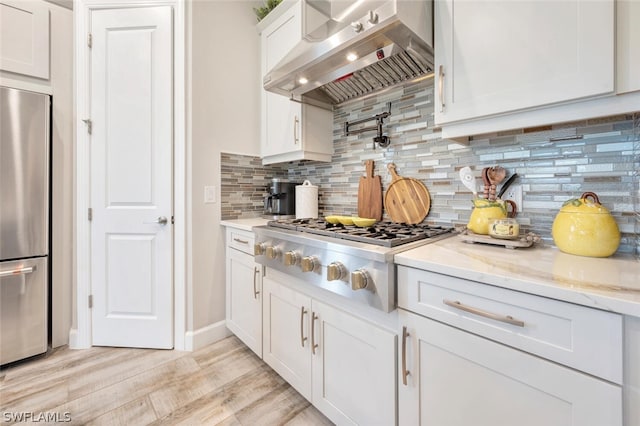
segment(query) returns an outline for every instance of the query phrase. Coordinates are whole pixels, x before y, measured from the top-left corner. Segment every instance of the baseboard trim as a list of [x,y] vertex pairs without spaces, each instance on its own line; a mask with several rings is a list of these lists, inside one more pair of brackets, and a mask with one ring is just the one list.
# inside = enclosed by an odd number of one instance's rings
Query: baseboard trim
[[194,331],[187,331],[185,334],[185,351],[194,351],[223,339],[233,334],[226,328],[226,322],[225,320],[206,326]]

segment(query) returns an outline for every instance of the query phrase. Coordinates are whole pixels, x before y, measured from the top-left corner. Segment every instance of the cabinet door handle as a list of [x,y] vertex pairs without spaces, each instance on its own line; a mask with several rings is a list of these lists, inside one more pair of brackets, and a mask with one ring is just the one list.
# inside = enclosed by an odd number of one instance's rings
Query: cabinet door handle
[[465,305],[458,301],[451,301],[444,298],[443,303],[451,307],[474,314],[479,316],[521,327],[525,326],[524,322],[516,319],[509,315],[503,315],[497,314],[490,312],[477,308]]
[[297,115],[295,116],[294,117],[294,126],[293,130],[294,138],[294,144],[298,145],[299,139],[298,135],[299,119]]
[[444,100],[444,78],[445,76],[444,69],[443,65],[439,65],[439,80],[438,84],[439,90],[440,112],[443,112],[444,110],[445,105]]
[[233,238],[233,240],[239,243],[244,244],[248,244],[248,241],[247,240],[243,240],[238,238]]
[[408,331],[406,326],[403,326],[402,333],[402,379],[403,385],[407,386],[407,376],[410,375],[410,371],[407,370],[406,363],[407,354],[406,351],[406,343],[407,339],[410,335]]
[[253,286],[254,299],[257,299],[260,292],[261,291],[257,290],[257,281],[256,277],[259,273],[260,272],[260,268],[256,267],[254,267]]
[[300,324],[300,328],[301,346],[304,347],[305,342],[307,339],[307,337],[304,337],[304,315],[308,312],[303,305],[302,307],[301,305]]
[[315,320],[319,318],[314,311],[313,313],[312,311],[311,334],[311,342],[312,354],[315,355],[318,344],[315,343],[315,330],[314,323],[315,325]]

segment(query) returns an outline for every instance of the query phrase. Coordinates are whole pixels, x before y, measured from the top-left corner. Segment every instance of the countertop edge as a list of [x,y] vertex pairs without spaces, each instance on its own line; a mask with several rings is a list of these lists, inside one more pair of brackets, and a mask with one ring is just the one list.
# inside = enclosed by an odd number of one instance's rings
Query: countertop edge
[[219,225],[223,226],[243,230],[248,231],[252,231],[253,227],[266,225],[269,219],[261,218],[246,218],[248,219],[243,219],[221,220]]
[[[520,277],[507,276],[503,273],[489,273],[473,269],[472,267],[466,268],[425,259],[417,258],[415,252],[420,248],[396,254],[394,263],[399,266],[404,266],[433,272],[494,286],[581,305],[598,309],[636,317],[640,317],[640,302],[624,297],[625,290],[617,294],[613,291],[599,289],[595,290],[560,283],[548,282],[524,275]],[[434,249],[438,246],[438,242],[428,246]],[[640,293],[633,291],[634,295]],[[553,250],[547,248],[543,250]]]

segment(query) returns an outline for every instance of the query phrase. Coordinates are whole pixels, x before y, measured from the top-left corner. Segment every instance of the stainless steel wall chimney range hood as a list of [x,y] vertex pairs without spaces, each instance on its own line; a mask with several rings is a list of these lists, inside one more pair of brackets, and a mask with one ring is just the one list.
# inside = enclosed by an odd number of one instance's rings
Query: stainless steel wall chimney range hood
[[313,100],[328,104],[339,104],[399,83],[412,80],[433,73],[433,5],[431,1],[402,0],[375,1],[371,0],[303,0],[303,29],[306,36],[297,46],[265,75],[263,82],[265,90],[287,96],[297,100]]

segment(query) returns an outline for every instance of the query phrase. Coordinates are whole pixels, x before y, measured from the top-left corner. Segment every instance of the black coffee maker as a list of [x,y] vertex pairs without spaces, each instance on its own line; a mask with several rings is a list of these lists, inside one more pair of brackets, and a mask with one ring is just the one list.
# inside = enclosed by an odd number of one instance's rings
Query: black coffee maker
[[268,194],[265,198],[265,205],[264,209],[266,215],[279,216],[295,216],[295,187],[301,183],[290,182],[286,179],[278,178],[273,178],[270,186],[267,188]]

